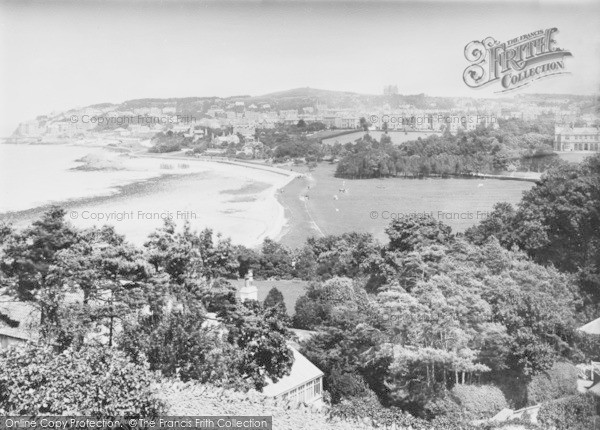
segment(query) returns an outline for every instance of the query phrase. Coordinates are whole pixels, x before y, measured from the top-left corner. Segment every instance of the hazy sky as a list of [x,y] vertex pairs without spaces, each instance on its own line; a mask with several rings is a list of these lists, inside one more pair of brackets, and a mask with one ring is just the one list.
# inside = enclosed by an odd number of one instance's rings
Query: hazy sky
[[50,111],[103,102],[121,102],[131,98],[164,97],[254,95],[305,86],[379,94],[385,84],[396,84],[402,94],[455,95],[481,97],[492,96],[497,87],[475,90],[468,88],[462,80],[462,72],[468,64],[463,53],[468,42],[490,36],[502,41],[548,27],[558,27],[557,45],[574,53],[566,62],[570,75],[542,80],[530,86],[528,91],[591,94],[600,90],[600,1],[576,2],[541,1],[530,3],[489,1],[474,3],[451,1],[428,3],[318,2],[219,3],[164,1],[158,2],[92,1],[60,2],[0,1],[0,136],[12,131],[18,122]]

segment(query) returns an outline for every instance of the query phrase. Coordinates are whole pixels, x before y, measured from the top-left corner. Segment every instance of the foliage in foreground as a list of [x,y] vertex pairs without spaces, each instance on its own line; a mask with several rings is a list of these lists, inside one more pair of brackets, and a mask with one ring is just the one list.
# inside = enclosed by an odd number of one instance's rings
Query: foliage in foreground
[[527,387],[527,399],[529,404],[533,405],[577,394],[577,386],[578,370],[574,365],[564,362],[556,362],[552,368],[533,377]]
[[0,414],[15,415],[36,415],[41,414],[103,416],[138,416],[151,417],[164,413],[164,405],[159,399],[155,390],[156,376],[144,366],[132,364],[123,353],[114,350],[94,347],[86,347],[78,351],[69,349],[57,354],[51,347],[28,345],[21,347],[0,350]]
[[600,402],[591,395],[586,395],[578,394],[546,403],[542,405],[538,414],[538,419],[544,428],[554,428],[557,430],[589,430],[594,428],[594,422],[600,420],[598,416],[600,406]]
[[588,321],[596,318],[600,300],[600,155],[596,154],[577,165],[566,165],[555,168],[547,172],[539,183],[526,193],[516,208],[507,203],[499,203],[485,220],[464,232],[472,243],[480,244],[485,243],[492,235],[507,249],[518,247],[526,252],[538,263],[555,267],[564,272],[575,274],[580,293],[586,307]]

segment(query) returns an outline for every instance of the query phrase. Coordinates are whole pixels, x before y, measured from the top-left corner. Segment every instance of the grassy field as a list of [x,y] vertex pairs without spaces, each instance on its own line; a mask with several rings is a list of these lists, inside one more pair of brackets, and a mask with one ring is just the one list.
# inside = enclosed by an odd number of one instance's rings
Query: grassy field
[[594,154],[593,152],[578,152],[572,151],[570,152],[556,152],[560,158],[568,162],[576,163],[580,163],[582,161],[586,158]]
[[[308,281],[296,280],[254,280],[253,284],[257,287],[258,293],[258,300],[263,302],[271,288],[276,287],[283,295],[288,315],[293,316],[295,304],[298,298],[304,294],[308,285]],[[240,279],[232,282],[238,291],[244,286],[244,279]]]
[[291,248],[301,246],[308,237],[342,233],[352,231],[369,232],[382,242],[388,240],[384,231],[394,216],[416,216],[426,213],[451,226],[454,231],[462,231],[484,219],[495,203],[501,202],[518,203],[523,191],[530,189],[534,184],[530,182],[490,179],[406,179],[400,178],[345,180],[334,177],[335,165],[321,163],[314,171],[309,173],[304,165],[295,169],[306,174],[306,178],[297,179],[285,187],[279,198],[285,209],[288,222],[280,241]]

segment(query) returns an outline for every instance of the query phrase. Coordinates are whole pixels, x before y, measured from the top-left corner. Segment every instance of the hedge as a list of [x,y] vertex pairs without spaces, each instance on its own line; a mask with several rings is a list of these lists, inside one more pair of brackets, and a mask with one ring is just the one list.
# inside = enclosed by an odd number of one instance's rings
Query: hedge
[[465,415],[474,418],[490,418],[503,409],[508,407],[506,399],[502,391],[497,387],[493,385],[465,385],[459,384],[451,389],[451,395],[458,404]]
[[41,415],[134,416],[154,417],[164,412],[164,403],[158,399],[155,388],[156,376],[145,367],[131,363],[123,353],[104,347],[86,347],[78,351],[69,350],[59,353],[48,347],[31,345],[0,349],[0,415]]
[[557,362],[548,370],[533,377],[527,387],[528,404],[534,405],[560,398],[577,394],[577,386],[578,370],[574,365],[564,362]]
[[538,421],[545,428],[554,428],[557,430],[589,430],[594,428],[594,421],[600,422],[600,417],[595,417],[598,411],[598,400],[591,395],[578,394],[542,404],[538,414]]

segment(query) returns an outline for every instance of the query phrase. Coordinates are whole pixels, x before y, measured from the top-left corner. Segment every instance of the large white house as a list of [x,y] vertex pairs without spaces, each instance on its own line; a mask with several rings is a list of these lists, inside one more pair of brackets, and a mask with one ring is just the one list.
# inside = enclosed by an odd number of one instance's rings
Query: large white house
[[595,127],[561,127],[555,127],[554,151],[581,151],[600,152],[600,129]]

